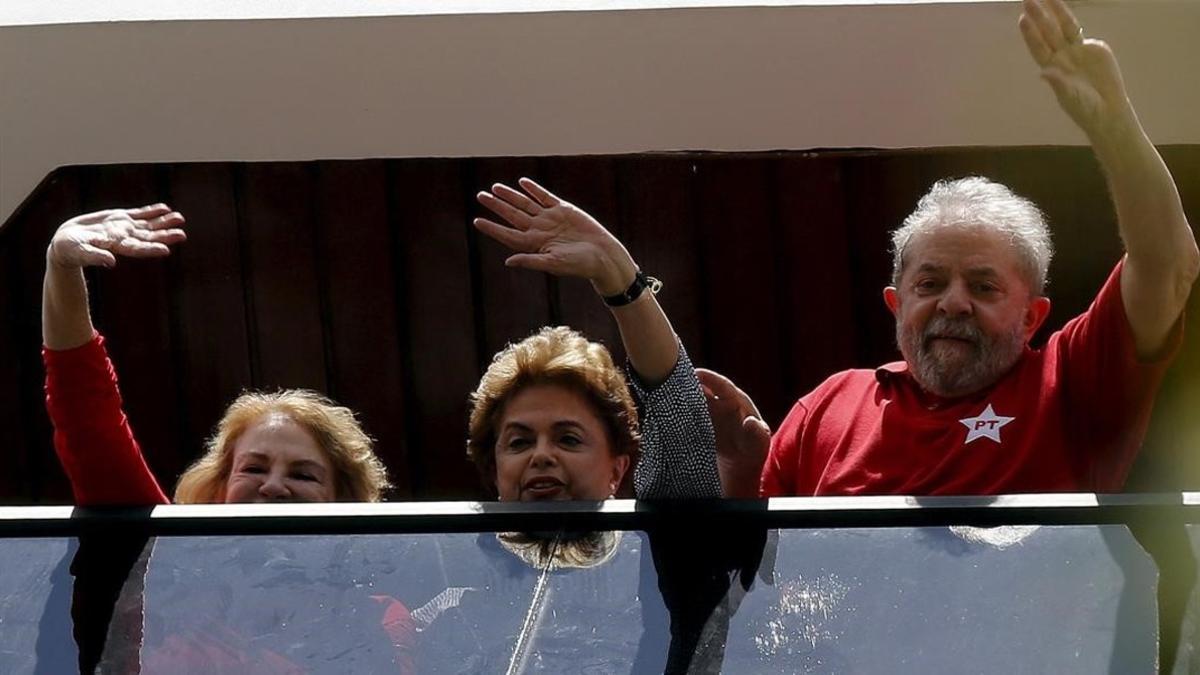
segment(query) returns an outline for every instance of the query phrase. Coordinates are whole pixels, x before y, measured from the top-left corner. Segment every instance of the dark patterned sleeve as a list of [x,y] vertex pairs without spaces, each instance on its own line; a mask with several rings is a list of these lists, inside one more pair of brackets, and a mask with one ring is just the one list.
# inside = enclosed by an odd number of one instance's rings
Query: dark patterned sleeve
[[647,391],[630,364],[626,366],[631,390],[639,408],[642,439],[640,459],[635,469],[634,483],[636,497],[644,499],[713,498],[722,496],[717,464],[715,433],[701,387],[686,351],[681,344],[678,359],[668,378],[655,388]]

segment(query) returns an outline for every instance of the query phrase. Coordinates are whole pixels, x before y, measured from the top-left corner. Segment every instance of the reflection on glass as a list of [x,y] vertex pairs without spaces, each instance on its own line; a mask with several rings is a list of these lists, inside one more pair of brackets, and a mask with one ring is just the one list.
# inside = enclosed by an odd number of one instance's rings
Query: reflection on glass
[[555,570],[565,568],[587,569],[605,563],[615,554],[621,537],[621,532],[609,531],[605,532],[555,532],[551,533],[521,532],[500,533],[495,536],[504,548],[535,569],[546,569]]
[[91,673],[103,662],[103,672],[138,673],[143,632],[143,595],[151,548],[148,536],[134,534],[125,535],[81,536],[69,570],[74,578],[71,611],[80,672]]
[[[0,673],[64,673],[98,662],[101,672],[406,673],[845,673],[1011,672],[1110,673],[1181,672],[1195,670],[1200,601],[1193,576],[1175,581],[1162,573],[1126,528],[1118,526],[805,530],[723,532],[711,525],[702,530],[634,532],[598,536],[600,556],[564,558],[533,536],[536,568],[497,533],[351,536],[166,537],[141,545],[135,536],[74,541],[5,539],[0,556]],[[1174,658],[1159,657],[1157,585],[1178,591],[1185,610],[1175,629]],[[1200,551],[1194,525],[1187,547]]]

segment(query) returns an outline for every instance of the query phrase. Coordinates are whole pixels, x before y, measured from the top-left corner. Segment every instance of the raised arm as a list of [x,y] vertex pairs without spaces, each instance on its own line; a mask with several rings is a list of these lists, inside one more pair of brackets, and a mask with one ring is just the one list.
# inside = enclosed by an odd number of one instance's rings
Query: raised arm
[[482,217],[474,222],[482,232],[516,251],[505,264],[554,274],[587,278],[601,297],[623,296],[609,307],[618,325],[629,361],[636,375],[629,384],[639,404],[642,454],[635,469],[634,484],[637,497],[650,499],[719,497],[722,493],[714,428],[699,380],[654,294],[645,288],[630,302],[628,292],[639,271],[625,247],[589,214],[562,200],[529,179],[519,181],[525,194],[499,184],[477,196],[480,202],[512,226],[508,227]]
[[[584,211],[558,197],[526,177],[518,182],[524,193],[502,184],[493,185],[491,192],[479,192],[478,201],[510,225],[506,226],[485,218],[476,218],[474,224],[480,231],[517,252],[505,260],[508,266],[537,270],[560,276],[587,278],[601,297],[619,296],[633,284],[639,269],[625,247],[597,221]],[[643,384],[652,388],[666,380],[679,358],[678,343],[673,328],[652,292],[644,291],[633,302],[609,308],[618,325],[628,358]]]
[[113,209],[81,215],[64,222],[56,232],[47,250],[42,311],[43,343],[48,350],[61,351],[76,348],[89,342],[95,333],[88,306],[88,296],[82,268],[90,266],[115,267],[118,256],[139,257],[161,257],[169,254],[169,247],[187,238],[182,228],[184,217],[161,203],[133,209]]
[[1120,280],[1123,302],[1140,358],[1150,358],[1162,350],[1184,307],[1200,269],[1200,251],[1185,216],[1176,186],[1163,160],[1144,131],[1129,100],[1116,59],[1110,47],[1102,40],[1084,39],[1082,26],[1062,0],[1024,0],[1019,25],[1031,54],[1062,107],[1087,136],[1106,174],[1127,256]]
[[42,312],[47,410],[54,428],[54,446],[71,483],[78,506],[164,504],[167,499],[145,461],[125,415],[115,373],[90,318],[83,268],[91,265],[114,267],[117,256],[156,257],[169,254],[168,246],[184,239],[182,216],[161,204],[132,209],[118,209],[82,215],[65,222],[57,231],[48,248]]

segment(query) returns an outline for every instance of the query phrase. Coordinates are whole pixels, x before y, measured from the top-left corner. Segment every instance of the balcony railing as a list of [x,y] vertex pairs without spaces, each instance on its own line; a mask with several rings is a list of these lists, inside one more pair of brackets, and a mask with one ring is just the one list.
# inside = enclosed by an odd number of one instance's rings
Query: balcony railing
[[648,672],[827,673],[1194,672],[1200,622],[1195,560],[1200,544],[1200,493],[1147,495],[1025,495],[988,498],[799,498],[752,501],[532,505],[485,503],[167,506],[142,509],[0,508],[0,672],[174,672],[637,673]]

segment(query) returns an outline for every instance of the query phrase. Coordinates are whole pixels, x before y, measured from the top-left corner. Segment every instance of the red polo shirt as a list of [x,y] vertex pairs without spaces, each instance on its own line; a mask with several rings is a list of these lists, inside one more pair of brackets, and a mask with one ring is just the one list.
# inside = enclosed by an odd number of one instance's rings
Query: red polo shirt
[[1089,309],[1052,335],[1043,350],[1027,349],[1014,367],[996,385],[970,396],[948,400],[923,392],[902,361],[873,370],[851,370],[836,374],[798,401],[774,436],[762,478],[762,495],[980,495],[1029,492],[1119,491],[1142,442],[1159,383],[1182,338],[1181,321],[1162,357],[1152,362],[1139,362],[1121,298],[1119,262]]

